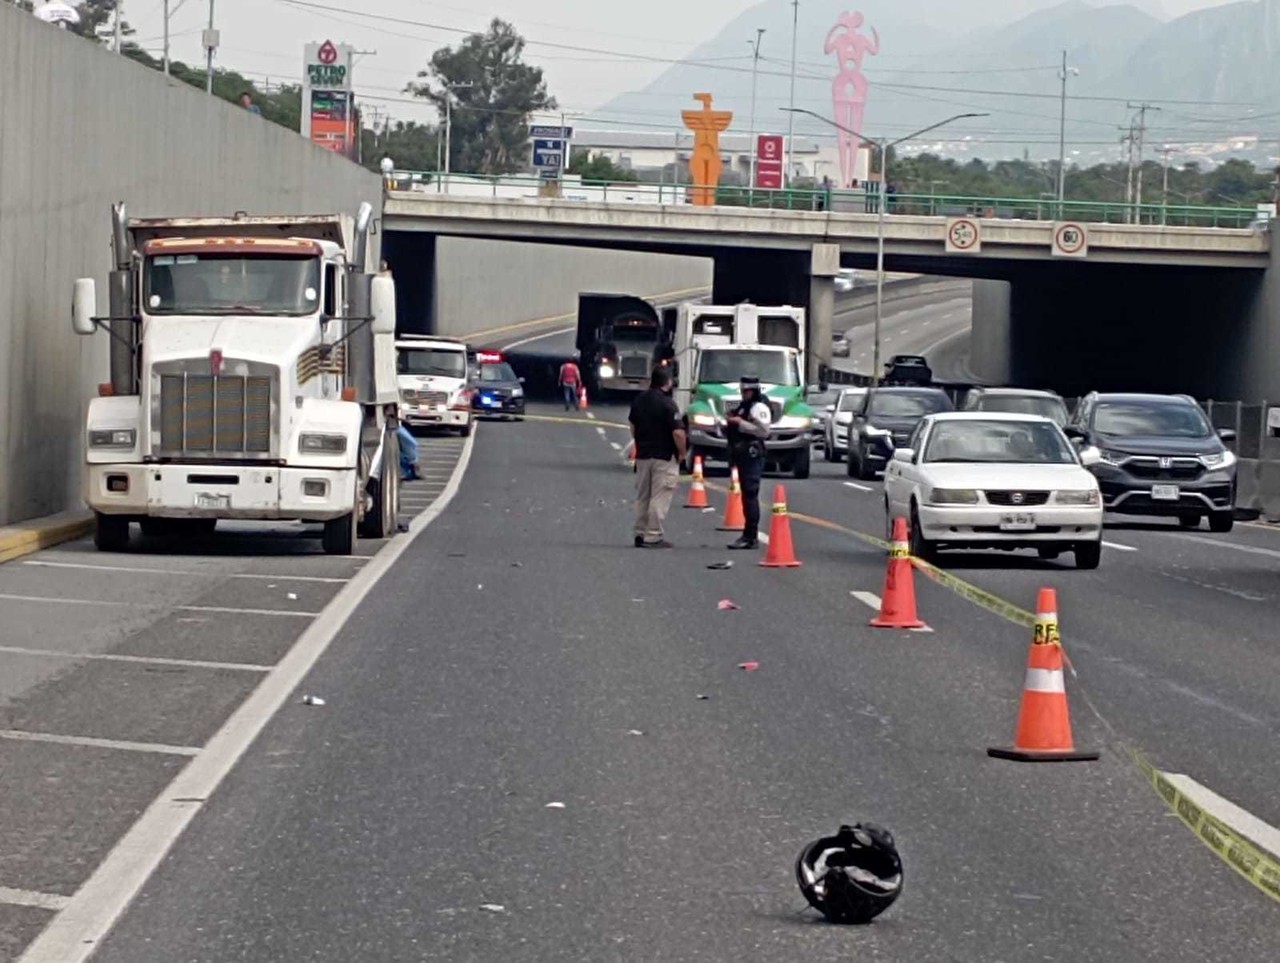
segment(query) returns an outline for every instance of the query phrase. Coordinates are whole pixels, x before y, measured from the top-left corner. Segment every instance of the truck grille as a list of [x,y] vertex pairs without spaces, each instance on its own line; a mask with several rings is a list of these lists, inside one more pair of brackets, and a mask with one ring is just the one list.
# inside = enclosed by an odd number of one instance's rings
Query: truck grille
[[226,376],[179,374],[161,376],[160,447],[164,453],[202,452],[266,454],[270,452],[271,404],[271,378],[256,376]]
[[648,378],[650,362],[645,357],[625,357],[621,359],[620,368],[620,372],[622,376],[636,378]]
[[445,405],[448,401],[448,393],[440,391],[421,391],[413,389],[405,389],[401,391],[402,401],[427,405]]

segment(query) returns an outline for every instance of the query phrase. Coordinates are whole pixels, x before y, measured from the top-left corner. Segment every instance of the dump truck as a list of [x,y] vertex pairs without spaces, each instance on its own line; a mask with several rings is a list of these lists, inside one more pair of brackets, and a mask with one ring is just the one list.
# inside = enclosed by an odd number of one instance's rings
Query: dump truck
[[108,315],[98,316],[95,280],[87,277],[73,282],[73,327],[82,336],[105,328],[110,336],[110,378],[89,405],[85,435],[85,500],[96,516],[95,544],[102,551],[120,551],[129,544],[131,523],[139,523],[144,535],[161,537],[213,531],[221,520],[297,520],[322,525],[322,546],[328,554],[352,554],[358,535],[387,538],[397,527],[399,484],[394,282],[369,272],[372,207],[365,203],[352,215],[128,218],[123,203],[112,206],[113,269],[109,277]]

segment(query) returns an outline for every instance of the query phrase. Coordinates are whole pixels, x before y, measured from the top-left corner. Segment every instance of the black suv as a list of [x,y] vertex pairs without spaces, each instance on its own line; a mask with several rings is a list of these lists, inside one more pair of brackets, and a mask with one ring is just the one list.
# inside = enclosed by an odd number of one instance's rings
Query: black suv
[[947,393],[935,388],[879,387],[869,390],[854,413],[849,432],[848,455],[846,465],[848,476],[871,480],[887,463],[896,447],[905,447],[918,424],[926,415],[955,410]]
[[916,355],[895,355],[884,366],[883,380],[886,384],[928,386],[932,383],[933,373],[924,356]]
[[1215,431],[1195,400],[1185,395],[1122,394],[1090,394],[1081,400],[1065,432],[1080,444],[1098,448],[1102,460],[1091,468],[1099,482],[1105,509],[1120,514],[1175,517],[1187,528],[1197,527],[1206,515],[1214,532],[1229,532],[1233,526],[1236,485],[1236,456],[1222,444],[1235,438],[1235,432],[1225,429]]

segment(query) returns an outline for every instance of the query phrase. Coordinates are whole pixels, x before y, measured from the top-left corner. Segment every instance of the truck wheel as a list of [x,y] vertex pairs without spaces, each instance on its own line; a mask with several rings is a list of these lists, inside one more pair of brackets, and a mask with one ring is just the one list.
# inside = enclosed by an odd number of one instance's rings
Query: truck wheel
[[367,538],[380,539],[389,537],[395,533],[397,521],[399,466],[398,438],[389,431],[385,437],[382,461],[382,478],[370,478],[367,487],[373,503],[360,526],[360,536]]
[[140,519],[139,524],[143,536],[149,538],[163,538],[173,534],[169,519],[152,517]]
[[462,427],[458,429],[458,435],[463,438],[468,437],[472,431],[472,423],[469,419],[468,422]]
[[792,469],[793,477],[798,480],[806,479],[810,477],[811,464],[811,448],[807,445],[797,451],[792,464]]
[[95,513],[96,517],[94,540],[95,546],[99,551],[112,552],[122,552],[127,550],[129,543],[129,516]]
[[[322,538],[322,544],[324,552],[331,555],[350,555],[354,554],[358,531],[358,513],[354,506],[352,511],[337,518],[331,519],[325,522]],[[357,488],[357,501],[361,494]]]

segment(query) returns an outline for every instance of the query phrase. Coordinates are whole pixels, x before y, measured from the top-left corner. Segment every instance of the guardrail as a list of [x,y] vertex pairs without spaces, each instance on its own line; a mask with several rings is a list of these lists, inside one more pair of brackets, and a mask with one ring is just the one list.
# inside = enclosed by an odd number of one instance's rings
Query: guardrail
[[[1265,222],[1255,207],[1148,203],[1136,204],[1099,200],[1066,200],[1060,203],[1051,198],[891,193],[887,199],[886,215],[961,216],[1022,220],[1051,221],[1073,220],[1100,223],[1236,228],[1247,228]],[[688,205],[693,187],[687,184],[585,180],[572,174],[559,183],[528,175],[496,175],[397,171],[385,181],[389,192],[429,193],[516,198],[559,197],[570,200],[669,205]],[[870,189],[830,190],[807,188],[768,189],[723,185],[716,189],[715,206],[809,212],[878,213],[878,195]]]

